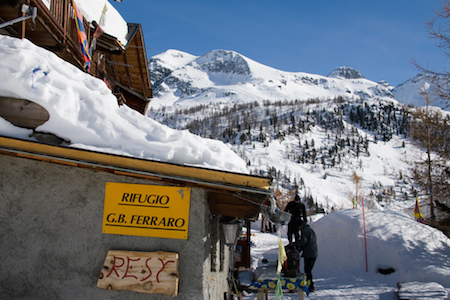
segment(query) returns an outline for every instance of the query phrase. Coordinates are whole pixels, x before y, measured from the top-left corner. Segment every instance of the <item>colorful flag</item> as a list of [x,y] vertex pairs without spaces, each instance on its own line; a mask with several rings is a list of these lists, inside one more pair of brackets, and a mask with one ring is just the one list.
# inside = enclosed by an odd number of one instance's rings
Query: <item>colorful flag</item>
[[420,207],[419,202],[417,196],[416,198],[416,202],[414,211],[414,215],[417,221],[421,223],[425,224],[425,219],[420,210]]
[[74,0],[72,0],[72,5],[74,10],[75,16],[75,22],[77,27],[78,37],[80,43],[84,61],[84,66],[85,70],[89,72],[91,57],[89,53],[89,50],[87,42],[87,38],[85,30],[83,24],[83,16],[81,12],[76,5]]

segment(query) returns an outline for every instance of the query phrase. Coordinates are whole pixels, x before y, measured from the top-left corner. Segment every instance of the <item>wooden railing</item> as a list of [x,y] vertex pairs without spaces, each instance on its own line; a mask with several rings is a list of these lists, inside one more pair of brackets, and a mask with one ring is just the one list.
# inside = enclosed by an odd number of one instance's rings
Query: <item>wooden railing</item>
[[[50,0],[50,11],[47,5],[41,0],[29,0],[29,5],[38,7],[38,14],[44,17],[55,32],[58,39],[60,39],[62,44],[68,46],[73,52],[74,50],[78,60],[82,61],[82,54],[80,44],[78,40],[78,35],[75,20],[75,16],[71,0]],[[83,22],[89,45],[90,39],[90,25],[83,16]]]

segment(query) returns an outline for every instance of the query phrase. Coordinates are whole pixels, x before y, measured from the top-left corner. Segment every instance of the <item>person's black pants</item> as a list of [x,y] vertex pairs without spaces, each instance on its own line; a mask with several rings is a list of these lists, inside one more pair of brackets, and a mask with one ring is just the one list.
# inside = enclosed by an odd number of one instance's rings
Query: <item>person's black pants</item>
[[295,239],[295,241],[298,241],[299,239],[299,233],[296,222],[290,222],[292,223],[288,223],[288,230],[287,235],[289,243],[293,242],[292,241],[292,235],[294,235]]
[[305,264],[304,269],[307,279],[309,287],[310,289],[310,287],[314,288],[312,273],[312,270],[316,260],[316,258],[306,258],[305,256],[304,261]]

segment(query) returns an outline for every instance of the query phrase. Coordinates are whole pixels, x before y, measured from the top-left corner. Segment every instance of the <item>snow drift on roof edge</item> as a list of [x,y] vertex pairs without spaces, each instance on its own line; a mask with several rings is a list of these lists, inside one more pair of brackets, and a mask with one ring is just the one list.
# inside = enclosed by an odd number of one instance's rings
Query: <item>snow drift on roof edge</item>
[[[128,41],[127,42],[126,36],[128,32],[128,27],[127,23],[120,14],[108,1],[104,0],[74,0],[76,4],[82,13],[85,19],[89,22],[95,21],[100,24],[105,33],[106,33],[117,38],[123,45],[127,45]],[[100,22],[103,12],[105,10],[102,22]]]
[[[177,131],[154,121],[125,106],[119,108],[115,97],[103,82],[81,71],[72,65],[60,59],[53,53],[36,46],[27,40],[22,40],[0,35],[0,95],[26,99],[42,105],[50,114],[50,120],[36,129],[49,132],[72,142],[71,146],[80,148],[141,158],[248,174],[245,162],[225,144],[219,141],[201,138],[186,131]],[[31,130],[19,129],[0,117],[0,131],[2,135],[31,140]]]

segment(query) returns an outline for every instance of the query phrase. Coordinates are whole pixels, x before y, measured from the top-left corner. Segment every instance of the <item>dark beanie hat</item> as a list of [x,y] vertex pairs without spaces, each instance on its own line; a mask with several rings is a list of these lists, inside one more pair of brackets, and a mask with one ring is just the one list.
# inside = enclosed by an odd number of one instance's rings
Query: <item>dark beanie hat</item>
[[297,228],[301,226],[306,224],[307,223],[303,220],[299,220],[298,222],[297,220]]
[[300,198],[298,194],[296,194],[294,200],[295,201],[300,201]]

